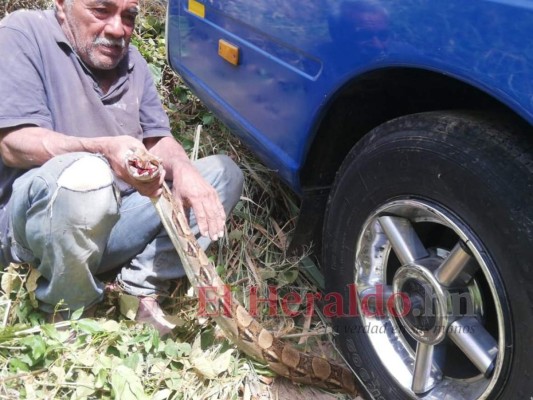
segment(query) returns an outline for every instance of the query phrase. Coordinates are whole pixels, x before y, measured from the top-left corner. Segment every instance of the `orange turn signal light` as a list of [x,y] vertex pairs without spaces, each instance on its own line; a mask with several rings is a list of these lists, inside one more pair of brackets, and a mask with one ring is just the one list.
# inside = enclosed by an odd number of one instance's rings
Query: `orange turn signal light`
[[218,53],[222,58],[235,66],[239,64],[239,47],[228,42],[222,39],[219,39]]

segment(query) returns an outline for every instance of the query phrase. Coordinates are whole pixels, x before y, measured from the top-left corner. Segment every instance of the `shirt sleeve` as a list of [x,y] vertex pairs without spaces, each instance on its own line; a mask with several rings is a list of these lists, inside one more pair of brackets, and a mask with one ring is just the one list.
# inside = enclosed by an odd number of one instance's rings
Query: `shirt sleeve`
[[52,129],[52,119],[50,111],[47,105],[47,99],[43,83],[42,70],[42,62],[36,44],[22,30],[0,24],[0,128],[8,128],[27,124]]
[[154,137],[172,136],[168,117],[164,109],[158,93],[151,73],[146,62],[139,53],[137,53],[140,60],[136,61],[136,65],[135,68],[141,67],[144,78],[144,88],[140,106],[140,122],[143,132],[143,138]]

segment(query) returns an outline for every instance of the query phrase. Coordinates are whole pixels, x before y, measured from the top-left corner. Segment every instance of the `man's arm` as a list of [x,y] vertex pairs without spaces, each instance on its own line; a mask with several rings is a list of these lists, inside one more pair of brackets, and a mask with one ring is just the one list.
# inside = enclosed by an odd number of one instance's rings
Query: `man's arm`
[[226,216],[224,209],[216,191],[200,174],[189,159],[186,153],[180,144],[172,137],[163,137],[161,138],[148,138],[143,141],[150,153],[162,159],[166,172],[166,176],[172,178],[174,195],[182,198],[186,206],[190,206],[193,210],[202,236],[209,236],[213,241],[223,236]]
[[85,138],[69,136],[44,128],[33,126],[23,126],[14,128],[0,129],[0,155],[4,164],[11,167],[27,169],[42,165],[52,157],[72,152],[80,151],[98,154],[102,154],[108,161],[112,169],[118,177],[134,187],[142,194],[148,196],[155,196],[160,194],[160,188],[164,175],[155,181],[149,182],[141,182],[131,178],[125,167],[126,154],[133,149],[138,148],[145,149],[144,144],[135,138],[128,136]]

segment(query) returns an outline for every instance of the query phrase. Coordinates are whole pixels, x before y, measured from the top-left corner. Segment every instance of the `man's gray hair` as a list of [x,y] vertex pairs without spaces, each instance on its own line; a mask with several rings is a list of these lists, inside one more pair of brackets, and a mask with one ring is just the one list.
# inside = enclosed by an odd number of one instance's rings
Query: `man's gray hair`
[[[66,8],[70,8],[73,4],[74,0],[64,0],[65,6]],[[54,9],[57,14],[57,12],[58,11],[56,3],[54,1]]]

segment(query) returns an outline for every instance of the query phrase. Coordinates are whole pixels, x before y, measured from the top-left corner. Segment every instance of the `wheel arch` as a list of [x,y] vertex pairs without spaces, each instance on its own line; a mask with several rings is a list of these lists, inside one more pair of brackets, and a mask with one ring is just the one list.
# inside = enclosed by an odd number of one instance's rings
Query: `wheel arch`
[[300,173],[302,201],[300,215],[291,246],[291,251],[300,251],[304,248],[313,247],[315,255],[320,259],[321,235],[324,212],[330,187],[342,162],[352,147],[369,131],[387,121],[405,115],[429,111],[463,109],[484,110],[508,114],[527,122],[507,105],[489,94],[456,78],[432,71],[415,68],[384,68],[359,75],[339,88],[316,120],[313,139],[308,148]]

